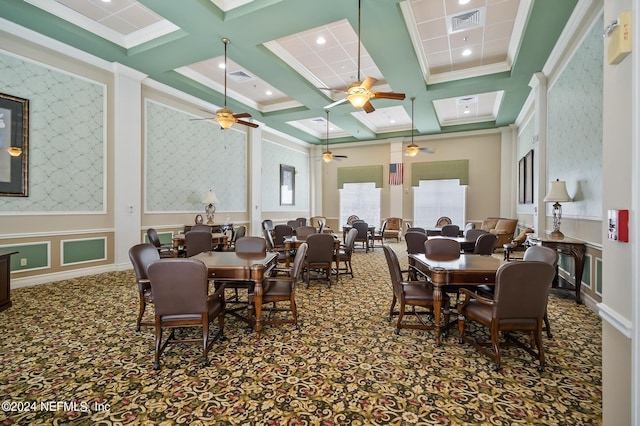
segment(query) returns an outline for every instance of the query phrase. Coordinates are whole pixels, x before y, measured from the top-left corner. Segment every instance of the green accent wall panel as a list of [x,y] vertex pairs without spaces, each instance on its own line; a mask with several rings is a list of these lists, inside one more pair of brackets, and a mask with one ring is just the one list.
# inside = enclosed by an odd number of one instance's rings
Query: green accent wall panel
[[[158,232],[158,236],[160,240],[161,244],[171,244],[173,240],[173,233],[171,232]],[[145,232],[144,239],[144,243],[149,243],[149,241],[148,237]]]
[[106,260],[106,238],[101,237],[99,238],[91,239],[69,240],[61,241],[62,265],[81,263],[96,261]]
[[[41,243],[4,246],[0,247],[0,251],[18,251],[19,253],[12,255],[10,261],[10,272],[47,268],[50,267],[49,260],[49,243],[44,242]],[[26,258],[26,265],[21,266],[21,260]]]
[[595,265],[596,271],[596,293],[600,295],[602,295],[603,280],[602,279],[602,259],[598,258],[597,257]]

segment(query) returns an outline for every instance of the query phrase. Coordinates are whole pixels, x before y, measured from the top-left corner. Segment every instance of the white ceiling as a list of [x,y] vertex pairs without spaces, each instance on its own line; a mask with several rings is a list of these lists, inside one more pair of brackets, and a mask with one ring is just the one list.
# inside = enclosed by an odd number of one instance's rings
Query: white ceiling
[[[507,71],[511,70],[533,0],[469,0],[463,5],[460,0],[404,0],[399,5],[426,84],[434,84]],[[266,42],[262,45],[332,100],[342,99],[346,88],[356,80],[373,77],[378,80],[373,90],[387,92],[392,91],[364,45],[360,44],[360,54],[358,58],[358,30],[345,17],[318,27],[306,29]],[[24,0],[34,5],[123,47],[130,48],[176,31],[178,27],[135,0]],[[284,88],[278,89],[228,58],[227,65],[227,96],[259,112],[270,113],[303,106]],[[486,93],[466,93],[462,96],[434,100],[432,104],[441,127],[488,121],[495,121],[504,93],[497,90]],[[411,112],[399,105],[378,108],[370,114],[355,110],[350,114],[375,134],[412,129]],[[224,55],[219,55],[175,68],[176,72],[218,92],[224,92],[224,70],[218,66],[224,62]],[[326,124],[324,115],[286,121],[290,125],[322,140],[325,136]],[[225,13],[256,0],[209,0]],[[363,2],[361,13],[362,28],[372,30],[365,25],[371,0]],[[335,125],[335,130],[330,133],[330,138],[349,136]],[[232,39],[228,48],[231,53],[235,47]],[[353,0],[353,9],[357,14],[357,2]],[[360,76],[358,76],[358,59],[360,63]],[[468,57],[462,54],[468,48]],[[241,79],[233,78],[239,72]],[[318,45],[319,37],[325,41]]]

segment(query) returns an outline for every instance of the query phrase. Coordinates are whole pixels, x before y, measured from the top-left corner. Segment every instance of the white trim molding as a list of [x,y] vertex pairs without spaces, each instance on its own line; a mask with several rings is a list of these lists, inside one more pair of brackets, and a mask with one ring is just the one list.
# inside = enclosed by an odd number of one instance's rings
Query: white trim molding
[[621,333],[627,338],[631,339],[633,329],[632,322],[627,319],[611,308],[607,305],[603,303],[598,303],[597,305],[598,313],[601,318]]

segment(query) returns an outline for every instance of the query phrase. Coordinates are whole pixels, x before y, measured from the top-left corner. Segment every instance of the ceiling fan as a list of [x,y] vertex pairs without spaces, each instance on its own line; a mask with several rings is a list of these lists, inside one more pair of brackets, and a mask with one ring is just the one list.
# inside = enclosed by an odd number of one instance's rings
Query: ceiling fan
[[[251,117],[250,113],[242,113],[234,114],[231,110],[227,108],[227,46],[230,42],[228,38],[223,38],[222,41],[224,45],[224,107],[216,111],[214,120],[219,123],[223,130],[229,128],[236,123],[255,128],[259,127],[257,124],[242,120],[240,119]],[[193,119],[197,121],[201,119]]]
[[360,54],[361,44],[360,40],[361,24],[361,0],[358,0],[358,26],[357,81],[349,86],[346,90],[347,97],[326,106],[325,109],[333,107],[348,100],[354,108],[362,108],[365,112],[370,113],[375,110],[370,100],[374,98],[401,100],[405,100],[405,94],[403,93],[370,91],[371,87],[376,83],[377,79],[370,77],[366,77],[362,82],[360,68]]
[[327,151],[323,152],[322,157],[323,161],[328,163],[334,159],[338,161],[340,161],[344,158],[349,158],[345,155],[336,155],[332,154],[329,150],[329,109],[325,110],[327,116],[326,121],[326,150]]
[[404,155],[412,157],[416,156],[419,153],[423,153],[432,154],[436,151],[433,148],[427,147],[422,148],[415,144],[413,139],[414,137],[414,105],[415,97],[411,97],[411,143],[407,147]]

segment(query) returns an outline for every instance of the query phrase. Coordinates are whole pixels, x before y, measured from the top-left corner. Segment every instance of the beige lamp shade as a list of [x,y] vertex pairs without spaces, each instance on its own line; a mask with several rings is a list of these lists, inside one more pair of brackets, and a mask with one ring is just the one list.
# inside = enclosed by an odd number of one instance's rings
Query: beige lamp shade
[[571,197],[568,194],[565,181],[556,180],[551,182],[551,186],[548,192],[543,201],[546,202],[564,202],[571,201]]
[[214,191],[213,190],[209,190],[202,202],[202,203],[207,204],[209,204],[218,203],[219,201]]

